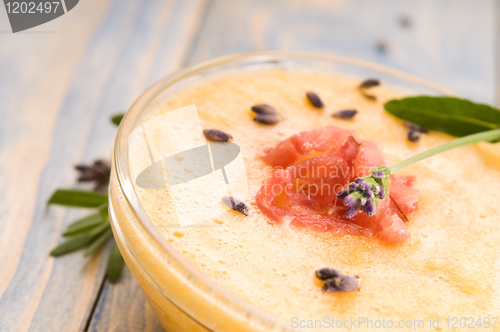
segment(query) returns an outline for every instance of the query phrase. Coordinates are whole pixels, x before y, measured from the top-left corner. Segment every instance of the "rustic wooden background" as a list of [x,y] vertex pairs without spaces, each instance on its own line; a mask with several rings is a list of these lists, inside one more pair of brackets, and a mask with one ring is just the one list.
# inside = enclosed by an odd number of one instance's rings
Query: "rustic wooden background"
[[126,109],[143,90],[164,75],[184,65],[228,53],[259,50],[292,50],[325,52],[367,60],[393,67],[435,82],[473,100],[499,105],[500,51],[500,3],[493,0],[304,0],[82,0],[73,10],[56,20],[24,32],[12,34],[4,9],[0,7],[0,189],[0,331],[162,331],[161,327],[153,315],[135,281],[127,270],[119,283],[114,285],[104,281],[105,263],[96,257],[86,260],[80,252],[55,259],[48,256],[49,250],[59,242],[62,229],[81,214],[80,210],[46,206],[46,201],[56,187],[75,187],[74,164],[110,156],[116,129],[107,121],[110,115]]

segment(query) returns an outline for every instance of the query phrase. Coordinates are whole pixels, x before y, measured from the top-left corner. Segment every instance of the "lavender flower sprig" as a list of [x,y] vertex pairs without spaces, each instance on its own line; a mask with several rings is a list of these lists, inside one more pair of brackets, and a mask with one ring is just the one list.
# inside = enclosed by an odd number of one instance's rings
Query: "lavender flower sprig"
[[384,199],[388,191],[388,182],[391,172],[389,168],[385,166],[381,166],[372,170],[370,175],[356,178],[354,182],[350,183],[346,189],[340,191],[337,195],[338,198],[344,200],[344,205],[348,206],[347,217],[352,218],[361,211],[370,216],[374,215],[376,211],[378,203],[378,199]]
[[371,216],[375,215],[378,203],[378,199],[384,199],[388,193],[389,176],[396,171],[402,168],[421,160],[451,149],[483,141],[494,141],[500,139],[500,128],[466,136],[441,145],[414,156],[390,167],[382,166],[377,167],[371,170],[371,174],[364,177],[357,177],[354,182],[350,183],[347,188],[342,190],[337,194],[337,198],[344,200],[344,205],[348,207],[346,217],[351,218],[361,212]]

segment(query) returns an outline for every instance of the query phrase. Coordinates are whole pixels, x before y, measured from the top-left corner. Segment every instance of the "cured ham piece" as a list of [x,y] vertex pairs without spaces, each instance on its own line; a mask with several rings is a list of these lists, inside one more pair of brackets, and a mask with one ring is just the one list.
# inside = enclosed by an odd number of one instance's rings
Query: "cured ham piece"
[[409,176],[391,176],[389,196],[379,201],[376,215],[359,214],[350,219],[346,217],[347,208],[335,197],[338,192],[357,177],[368,174],[370,169],[376,166],[387,165],[387,159],[378,143],[374,141],[357,141],[353,132],[334,127],[328,126],[296,134],[278,144],[277,148],[267,149],[263,157],[264,161],[277,168],[269,179],[265,181],[256,196],[256,204],[263,213],[270,218],[270,223],[277,223],[287,226],[312,229],[321,232],[330,232],[336,235],[349,234],[369,236],[375,236],[388,243],[400,243],[409,239],[410,235],[401,215],[407,215],[416,209],[420,192],[412,187],[416,178]]

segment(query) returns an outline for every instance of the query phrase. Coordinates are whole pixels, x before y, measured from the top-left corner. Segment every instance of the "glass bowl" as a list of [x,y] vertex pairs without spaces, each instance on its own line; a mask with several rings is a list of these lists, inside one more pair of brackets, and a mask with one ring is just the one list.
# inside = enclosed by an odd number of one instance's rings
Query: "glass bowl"
[[302,70],[353,76],[362,79],[373,77],[380,79],[386,84],[408,94],[423,94],[432,95],[453,94],[444,89],[426,81],[386,67],[358,60],[323,54],[268,52],[264,53],[238,54],[221,57],[190,66],[165,77],[146,90],[134,103],[123,118],[116,137],[109,195],[110,217],[115,238],[126,263],[139,283],[150,305],[163,326],[169,331],[295,331],[290,323],[263,310],[245,301],[231,293],[206,276],[191,264],[175,249],[152,223],[135,193],[130,174],[128,155],[128,139],[131,131],[143,122],[146,117],[149,105],[167,94],[173,94],[181,88],[195,84],[209,77],[222,75],[235,72],[277,68],[284,70]]

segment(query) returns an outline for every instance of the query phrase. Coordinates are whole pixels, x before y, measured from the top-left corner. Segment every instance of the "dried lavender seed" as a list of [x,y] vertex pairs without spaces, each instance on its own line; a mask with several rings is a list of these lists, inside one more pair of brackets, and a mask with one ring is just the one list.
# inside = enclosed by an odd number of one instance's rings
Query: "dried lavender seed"
[[279,122],[280,118],[278,114],[274,113],[258,113],[254,119],[254,121],[258,122],[262,124],[271,125],[273,125]]
[[412,26],[412,20],[410,16],[406,15],[403,15],[399,17],[399,23],[401,27],[406,28],[411,28]]
[[364,90],[367,89],[380,85],[380,81],[376,79],[368,79],[364,81],[359,85],[359,87],[360,91],[363,96],[368,99],[373,101],[377,99],[375,95],[369,94]]
[[84,164],[77,164],[79,165],[75,165],[75,169],[79,171],[91,171],[92,169],[93,168],[89,166]]
[[316,271],[315,270],[315,275],[318,279],[323,280],[329,279],[341,276],[342,274],[341,272],[335,269],[331,268],[323,268]]
[[225,196],[221,198],[223,202],[234,210],[239,212],[247,216],[249,211],[248,206],[242,201],[234,197],[230,196]]
[[355,276],[349,276],[345,275],[325,280],[324,284],[322,288],[323,291],[328,293],[333,292],[353,292],[359,289],[360,285],[360,281],[359,277]]
[[314,272],[317,278],[324,281],[322,288],[323,291],[328,293],[333,292],[352,292],[358,290],[360,286],[360,278],[357,276],[351,276],[342,274],[341,272],[335,269],[331,268],[323,268]]
[[409,121],[405,121],[404,124],[408,129],[413,130],[420,131],[418,132],[424,133],[428,133],[429,131],[429,130],[415,123]]
[[95,186],[94,190],[100,191],[102,190],[106,190],[108,185],[110,176],[111,166],[110,162],[106,160],[99,159],[94,161],[92,165],[79,164],[75,166],[75,169],[79,171],[78,182],[94,182]]
[[342,119],[351,119],[357,114],[357,110],[351,109],[347,109],[349,110],[343,110],[336,112],[332,114],[330,114],[334,117]]
[[203,133],[206,138],[211,141],[216,142],[228,142],[232,141],[232,136],[222,131],[215,129],[205,129],[207,130],[203,130]]
[[80,175],[77,179],[78,182],[87,182],[94,181],[96,178],[94,171],[90,170],[81,171],[80,169]]
[[407,137],[411,142],[417,142],[421,139],[421,135],[422,135],[420,131],[412,129],[411,128],[408,132]]
[[370,100],[374,101],[378,98],[374,95],[366,93],[362,88],[361,90],[361,94],[366,98]]
[[274,107],[267,104],[260,104],[252,106],[252,111],[258,114],[272,114],[277,113],[277,109]]
[[110,170],[111,164],[108,160],[99,159],[95,161],[94,162],[94,167],[103,168],[108,171]]
[[365,89],[367,89],[380,85],[380,81],[376,79],[372,78],[371,78],[361,82],[361,84],[359,86],[359,91],[360,89],[362,95],[367,99],[373,100],[377,100],[377,97],[368,93],[366,93]]
[[316,93],[310,91],[306,93],[306,95],[308,99],[313,106],[317,108],[324,108],[324,104],[320,98]]
[[368,79],[364,81],[359,85],[360,90],[361,89],[365,89],[373,87],[378,86],[380,85],[380,81],[377,79]]
[[387,53],[389,46],[388,48],[388,43],[382,40],[378,41],[377,41],[375,45],[376,50],[380,53]]

